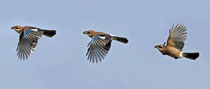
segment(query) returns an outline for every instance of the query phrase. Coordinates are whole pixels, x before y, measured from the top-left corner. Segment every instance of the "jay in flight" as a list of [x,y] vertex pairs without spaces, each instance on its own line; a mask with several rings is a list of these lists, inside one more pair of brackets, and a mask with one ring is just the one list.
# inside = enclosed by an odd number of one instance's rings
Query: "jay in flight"
[[89,42],[88,47],[89,47],[87,52],[86,55],[87,56],[88,56],[87,60],[88,58],[89,62],[96,63],[103,61],[101,60],[104,59],[111,47],[111,44],[112,40],[115,40],[125,44],[129,43],[128,42],[127,38],[123,37],[112,36],[112,35],[106,33],[100,32],[96,32],[92,30],[87,30],[89,31],[84,31],[83,34],[86,34],[91,38],[93,39]]
[[177,24],[174,28],[174,24],[170,30],[169,28],[169,36],[167,42],[167,46],[164,41],[164,44],[156,45],[155,48],[157,48],[163,55],[167,55],[172,57],[176,59],[181,58],[183,57],[188,58],[192,60],[197,60],[195,59],[199,57],[199,53],[197,52],[192,53],[188,53],[182,52],[182,50],[184,46],[184,41],[185,41],[187,37],[187,33],[186,30],[187,30],[186,26],[185,26],[182,24]]
[[55,35],[56,33],[56,31],[54,30],[47,30],[35,27],[29,26],[23,26],[17,25],[10,28],[14,30],[21,35],[19,37],[19,42],[16,50],[17,52],[18,58],[22,60],[28,59],[28,57],[30,57],[33,52],[35,47],[36,47],[38,40],[42,35],[44,35],[48,37],[51,37]]

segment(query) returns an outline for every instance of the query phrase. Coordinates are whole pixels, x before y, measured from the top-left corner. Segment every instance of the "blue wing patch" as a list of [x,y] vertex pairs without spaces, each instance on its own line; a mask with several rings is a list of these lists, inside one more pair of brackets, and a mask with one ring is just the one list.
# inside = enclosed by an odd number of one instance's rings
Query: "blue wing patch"
[[32,32],[36,32],[37,30],[38,29],[33,29],[29,28],[31,29],[27,29],[24,33],[23,37],[25,37]]

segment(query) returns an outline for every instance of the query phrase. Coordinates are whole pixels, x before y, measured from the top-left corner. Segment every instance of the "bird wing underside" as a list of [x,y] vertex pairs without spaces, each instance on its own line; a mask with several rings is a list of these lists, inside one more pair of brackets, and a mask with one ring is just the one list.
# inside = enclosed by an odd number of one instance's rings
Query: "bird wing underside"
[[186,26],[185,26],[181,24],[177,24],[174,29],[174,24],[170,30],[169,28],[169,34],[170,34],[168,39],[167,42],[167,46],[174,47],[179,50],[182,51],[182,50],[184,46],[184,41],[186,40],[187,34],[186,30],[187,30]]
[[27,30],[23,33],[20,35],[20,37],[17,49],[16,48],[17,52],[18,58],[23,59],[23,60],[28,59],[29,55],[30,57],[32,53],[33,53],[34,49],[35,48],[39,38],[44,34],[39,31],[35,29],[29,29]]
[[23,60],[28,59],[29,55],[30,57],[32,53],[33,53],[34,49],[36,46],[38,39],[30,40],[29,40],[23,38],[18,44],[18,46],[16,50],[17,50],[17,52],[18,58],[22,60],[23,58]]
[[93,37],[91,41],[88,45],[89,46],[88,51],[86,55],[88,56],[88,60],[93,63],[97,62],[95,63],[97,63],[102,61],[108,53],[109,50],[111,46],[111,36],[109,35],[98,35],[94,37]]

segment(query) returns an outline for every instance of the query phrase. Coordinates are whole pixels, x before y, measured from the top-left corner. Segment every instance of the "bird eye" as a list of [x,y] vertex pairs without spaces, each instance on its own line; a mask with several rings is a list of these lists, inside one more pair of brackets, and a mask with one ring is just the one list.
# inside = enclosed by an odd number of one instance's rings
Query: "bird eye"
[[18,29],[18,27],[11,27],[14,29]]
[[107,35],[102,34],[102,35],[99,36],[103,36],[103,37]]
[[87,34],[90,34],[90,32],[87,32]]

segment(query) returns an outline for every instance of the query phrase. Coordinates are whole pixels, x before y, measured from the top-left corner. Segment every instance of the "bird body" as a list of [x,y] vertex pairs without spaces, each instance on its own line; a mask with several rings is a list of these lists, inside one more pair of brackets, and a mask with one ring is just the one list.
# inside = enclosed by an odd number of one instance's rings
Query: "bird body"
[[175,29],[173,25],[171,29],[169,29],[169,36],[167,41],[167,45],[166,46],[164,42],[164,44],[156,45],[155,48],[157,48],[163,55],[167,55],[172,57],[176,59],[184,57],[188,58],[192,60],[196,60],[197,57],[199,57],[199,53],[198,52],[192,53],[183,53],[182,50],[184,46],[184,41],[186,40],[187,34],[186,30],[187,30],[186,26],[185,26],[181,24],[179,25],[178,23],[175,27]]
[[167,47],[166,52],[167,50],[168,55],[174,58],[182,58],[182,52],[177,49],[173,47]]
[[54,30],[46,30],[35,27],[29,26],[23,26],[23,27],[19,25],[17,25],[10,28],[16,31],[16,32],[20,34],[19,39],[19,41],[17,49],[17,54],[19,58],[25,60],[26,58],[27,60],[29,56],[31,56],[32,52],[33,54],[34,49],[36,46],[39,38],[43,35],[50,37],[54,36],[56,33],[56,31]]
[[101,60],[104,59],[111,47],[111,43],[113,39],[114,40],[127,44],[128,42],[127,38],[123,37],[112,36],[112,35],[102,32],[96,32],[92,30],[87,30],[89,31],[84,31],[83,34],[86,34],[91,38],[93,39],[89,42],[88,46],[88,48],[89,46],[88,51],[86,55],[88,56],[88,60],[93,63],[97,62],[96,63],[103,61]]

